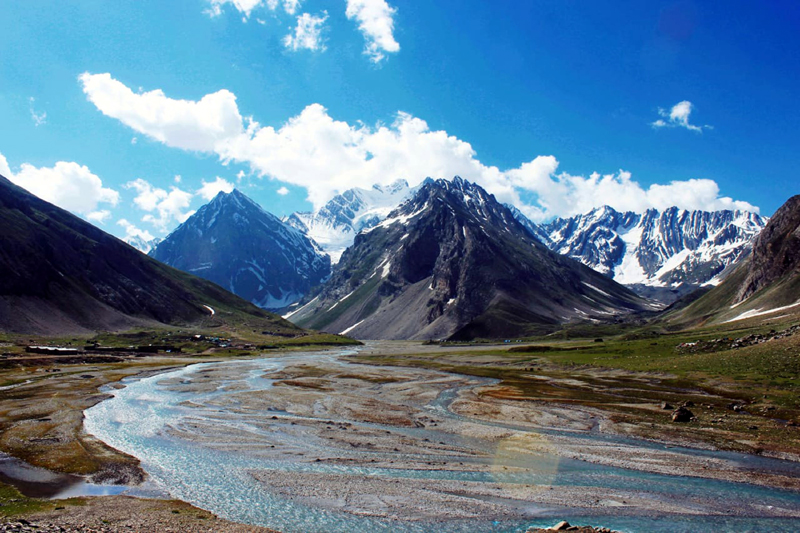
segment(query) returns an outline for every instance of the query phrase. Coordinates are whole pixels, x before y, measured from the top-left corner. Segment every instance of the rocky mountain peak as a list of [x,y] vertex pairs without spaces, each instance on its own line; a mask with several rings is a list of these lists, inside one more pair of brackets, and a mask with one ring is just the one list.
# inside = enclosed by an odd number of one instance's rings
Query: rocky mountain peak
[[221,192],[182,224],[149,254],[155,258],[172,266],[210,280],[261,307],[269,309],[280,309],[300,299],[311,288],[327,277],[330,271],[330,260],[311,239],[301,232],[283,222],[240,191],[235,189],[229,193]]

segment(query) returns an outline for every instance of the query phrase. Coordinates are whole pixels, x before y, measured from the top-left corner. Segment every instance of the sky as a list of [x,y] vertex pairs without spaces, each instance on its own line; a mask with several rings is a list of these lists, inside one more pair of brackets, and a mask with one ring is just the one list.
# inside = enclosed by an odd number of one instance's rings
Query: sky
[[741,1],[580,1],[240,0],[116,0],[112,3],[100,0],[0,0],[4,34],[0,42],[0,175],[118,236],[163,237],[220,191],[238,188],[277,216],[318,208],[340,191],[406,179],[412,186],[427,177],[450,179],[456,174],[475,182],[538,221],[585,212],[605,204],[625,211],[674,206],[689,209],[750,209],[768,216],[799,189],[795,171],[800,161],[800,110],[796,97],[800,79],[800,3],[785,1],[757,4]]

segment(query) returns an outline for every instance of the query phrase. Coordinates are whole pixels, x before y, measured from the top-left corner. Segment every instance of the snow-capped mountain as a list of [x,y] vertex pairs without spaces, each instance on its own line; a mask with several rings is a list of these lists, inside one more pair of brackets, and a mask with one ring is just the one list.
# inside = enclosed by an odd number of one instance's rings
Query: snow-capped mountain
[[698,286],[718,284],[727,268],[749,253],[753,239],[767,223],[765,218],[751,212],[726,210],[713,212],[682,210],[674,207],[661,211],[652,209],[640,214],[632,212],[620,212],[606,206],[569,218],[560,218],[538,227],[548,238],[543,240],[536,232],[532,233],[554,251],[574,258],[621,283],[632,287],[641,293],[667,302]]
[[145,254],[149,254],[162,240],[161,238],[157,237],[150,240],[145,239],[140,236],[133,237],[127,237],[122,240],[140,251]]
[[154,249],[150,255],[164,263],[212,281],[260,307],[267,309],[280,309],[300,299],[310,288],[319,284],[330,274],[330,260],[310,238],[268,212],[238,190],[228,193],[222,192],[188,219]]
[[649,308],[645,302],[628,289],[576,261],[550,251],[533,237],[496,198],[477,185],[456,177],[452,180],[429,180],[410,198],[374,227],[362,230],[342,256],[328,282],[284,317],[302,326],[369,339],[493,338],[547,333],[572,320],[605,320],[612,316]]
[[373,227],[383,220],[394,209],[414,194],[422,185],[411,188],[405,180],[399,180],[387,186],[375,185],[370,189],[354,188],[336,196],[316,212],[297,212],[285,218],[284,222],[310,236],[330,257],[333,264],[337,263],[345,249],[352,245],[356,235],[364,229]]

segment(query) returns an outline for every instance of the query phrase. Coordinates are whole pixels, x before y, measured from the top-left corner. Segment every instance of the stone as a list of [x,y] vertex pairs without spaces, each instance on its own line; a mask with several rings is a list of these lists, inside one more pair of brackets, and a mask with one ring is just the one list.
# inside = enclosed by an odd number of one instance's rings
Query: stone
[[664,410],[673,410],[674,408],[672,405],[667,402],[662,402],[661,405],[661,409]]
[[556,531],[564,531],[571,527],[571,525],[566,521],[562,521],[549,529]]
[[690,410],[683,406],[682,406],[673,411],[671,418],[673,422],[689,422],[693,417],[694,419],[694,414]]

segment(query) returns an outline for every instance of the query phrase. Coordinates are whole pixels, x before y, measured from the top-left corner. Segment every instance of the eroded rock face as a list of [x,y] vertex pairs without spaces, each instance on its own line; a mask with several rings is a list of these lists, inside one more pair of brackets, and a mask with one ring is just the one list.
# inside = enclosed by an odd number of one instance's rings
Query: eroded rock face
[[773,216],[754,242],[750,265],[749,272],[737,295],[736,301],[741,302],[756,292],[790,273],[800,273],[800,194],[789,199]]

